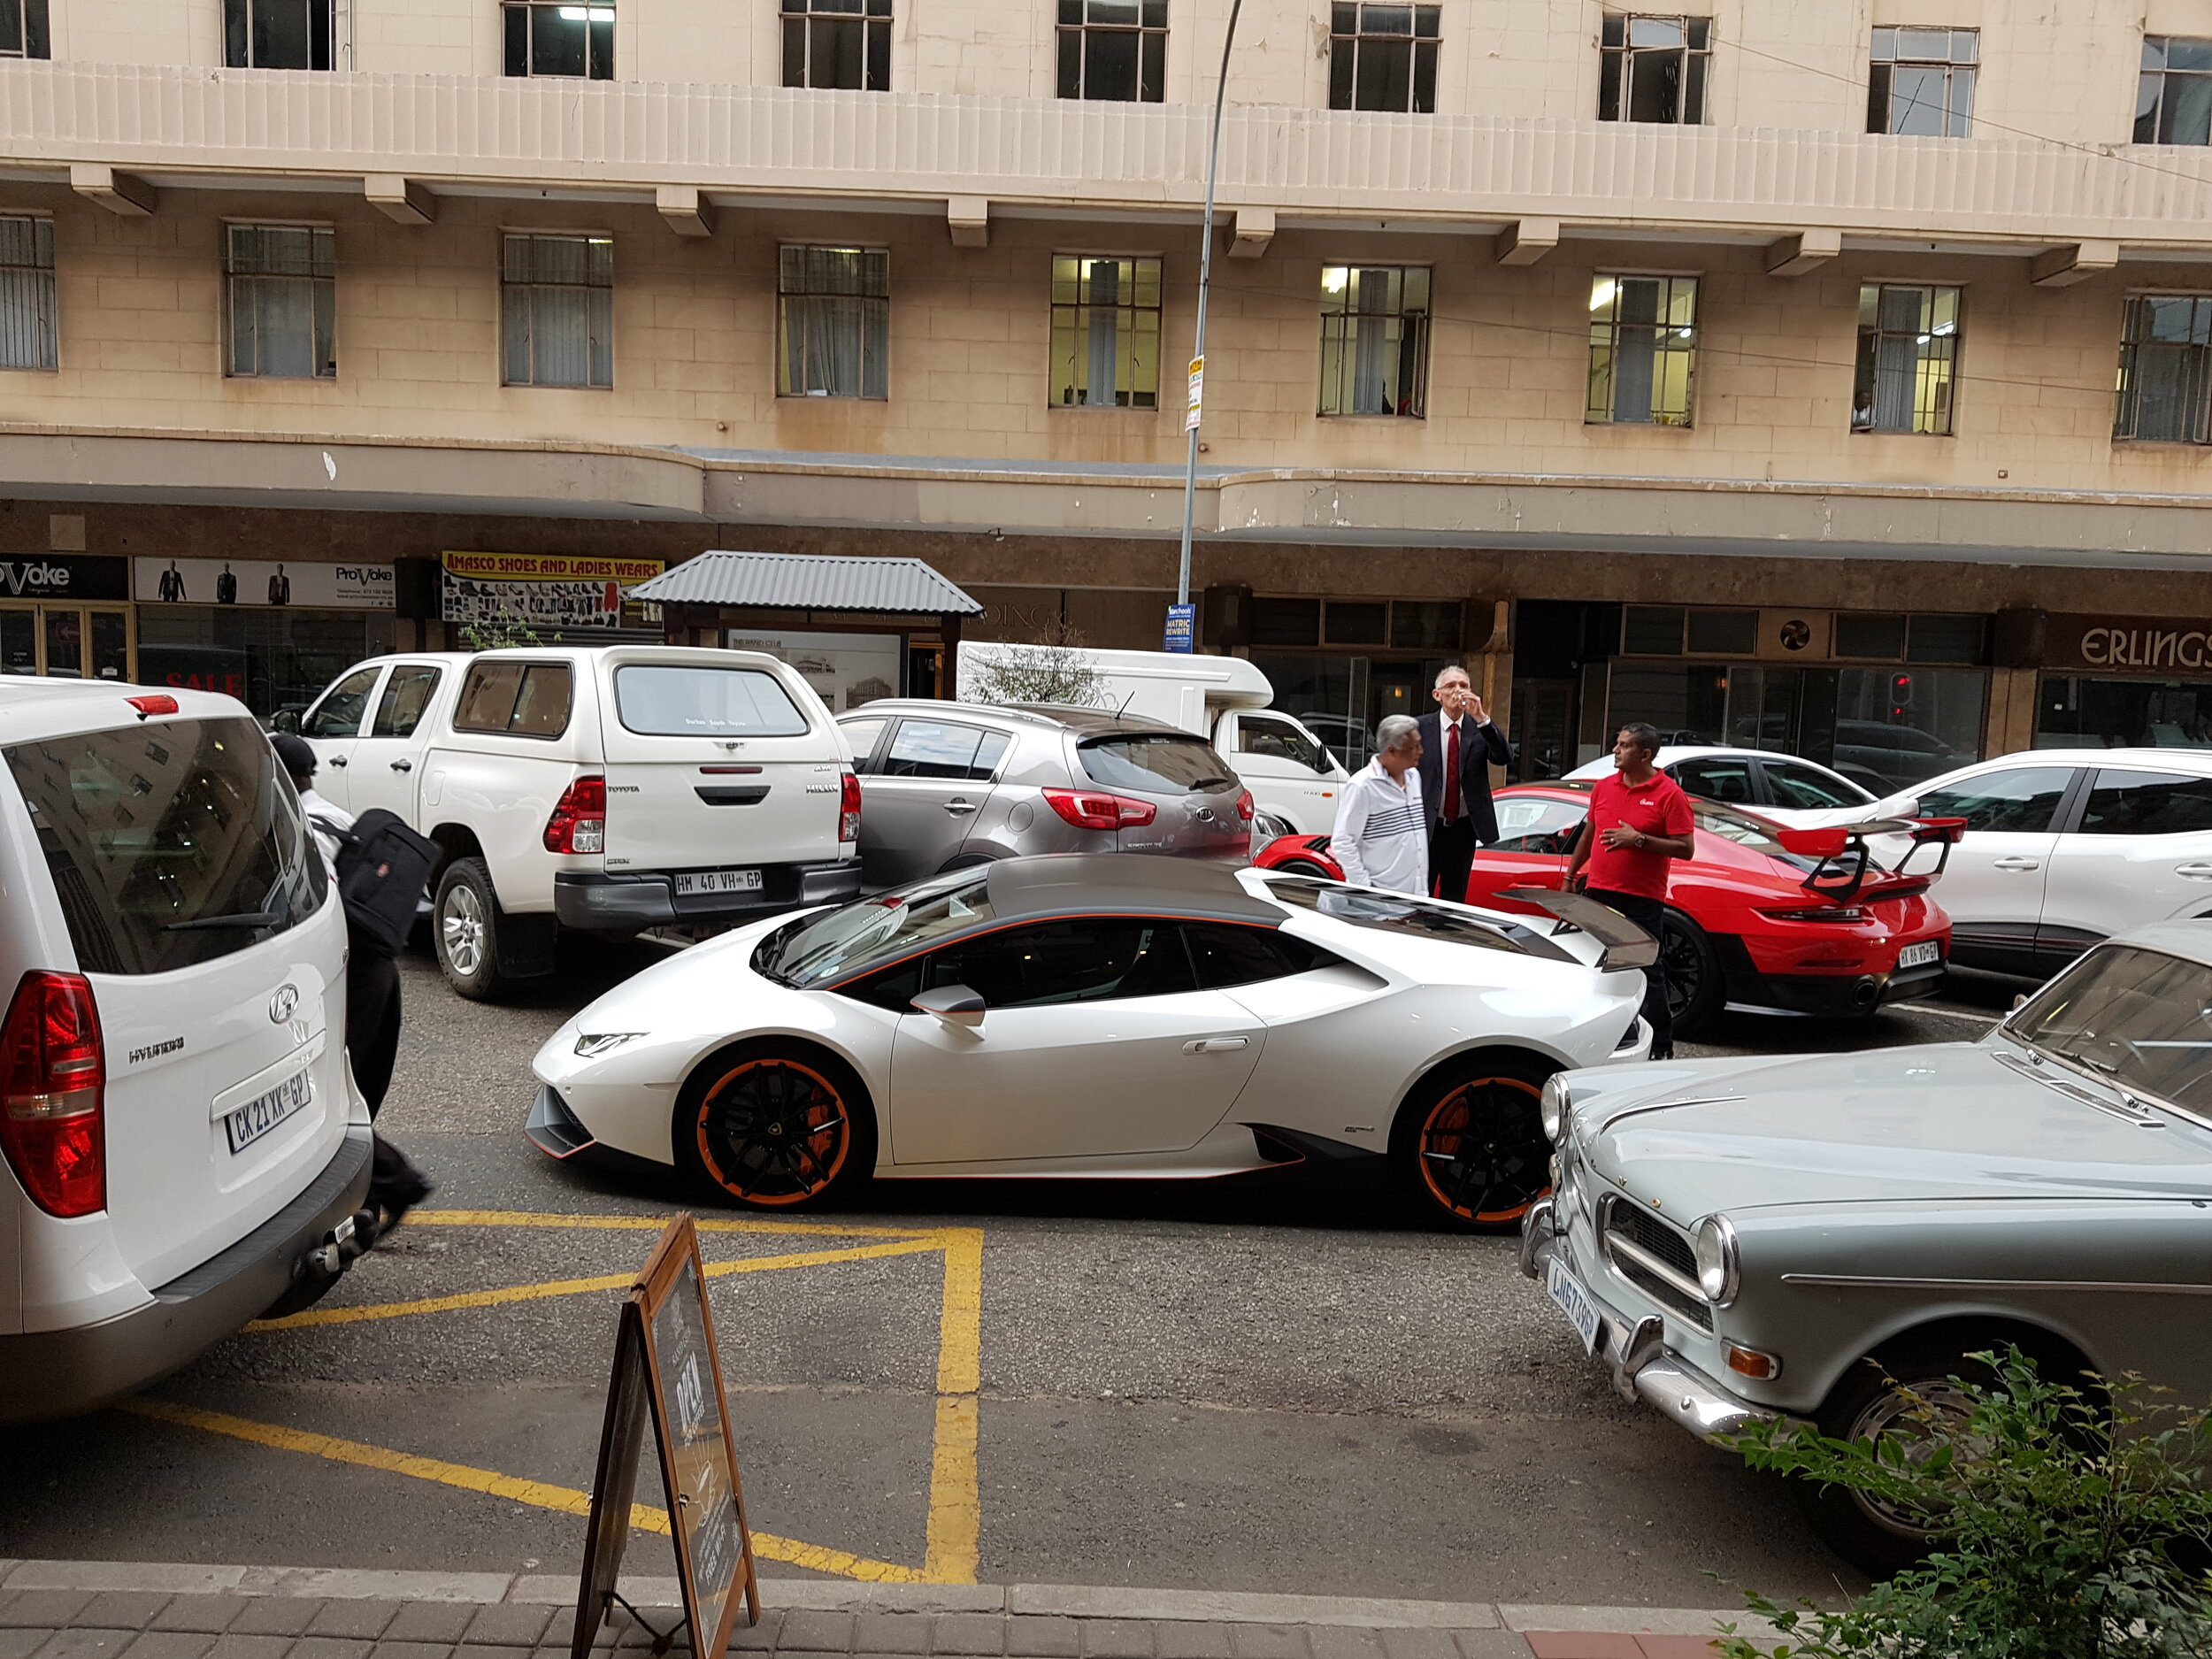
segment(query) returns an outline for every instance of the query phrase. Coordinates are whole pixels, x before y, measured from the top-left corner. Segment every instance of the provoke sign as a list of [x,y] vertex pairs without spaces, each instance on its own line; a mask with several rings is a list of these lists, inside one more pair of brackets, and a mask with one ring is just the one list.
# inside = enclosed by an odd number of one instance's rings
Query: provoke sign
[[127,597],[127,562],[118,557],[75,557],[50,554],[0,559],[0,597],[90,600],[121,600]]
[[142,603],[390,611],[394,607],[394,574],[391,564],[333,563],[285,560],[141,557],[134,561],[135,595]]
[[2052,614],[2048,618],[2044,666],[2052,669],[2212,673],[2212,621],[2150,618]]

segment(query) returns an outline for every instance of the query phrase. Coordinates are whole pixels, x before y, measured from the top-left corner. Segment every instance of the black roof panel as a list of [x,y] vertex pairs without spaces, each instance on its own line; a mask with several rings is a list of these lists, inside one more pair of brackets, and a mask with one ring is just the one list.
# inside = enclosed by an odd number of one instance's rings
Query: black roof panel
[[1129,914],[1188,915],[1271,926],[1280,925],[1286,912],[1279,906],[1248,894],[1238,879],[1235,867],[1224,861],[1131,853],[1039,855],[1004,860],[990,864],[987,893],[996,919],[1064,915]]

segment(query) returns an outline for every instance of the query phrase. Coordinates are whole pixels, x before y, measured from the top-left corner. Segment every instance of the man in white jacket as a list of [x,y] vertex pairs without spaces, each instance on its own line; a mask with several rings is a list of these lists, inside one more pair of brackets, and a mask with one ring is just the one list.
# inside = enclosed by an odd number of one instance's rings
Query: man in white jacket
[[1417,722],[1408,716],[1390,716],[1379,724],[1377,755],[1343,789],[1329,850],[1348,882],[1423,895],[1428,894],[1427,829],[1417,767],[1422,746]]

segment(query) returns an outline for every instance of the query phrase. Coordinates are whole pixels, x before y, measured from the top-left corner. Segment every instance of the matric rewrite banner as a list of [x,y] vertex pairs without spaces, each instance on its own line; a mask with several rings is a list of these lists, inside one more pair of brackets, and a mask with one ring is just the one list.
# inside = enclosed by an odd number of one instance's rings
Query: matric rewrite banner
[[565,556],[448,551],[443,554],[442,619],[457,623],[515,622],[549,631],[579,628],[612,628],[621,626],[625,590],[663,572],[664,562],[656,560]]

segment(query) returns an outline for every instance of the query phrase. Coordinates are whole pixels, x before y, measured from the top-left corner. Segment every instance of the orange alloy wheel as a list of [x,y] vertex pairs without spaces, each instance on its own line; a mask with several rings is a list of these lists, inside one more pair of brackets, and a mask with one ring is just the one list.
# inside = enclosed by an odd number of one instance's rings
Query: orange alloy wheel
[[1463,1220],[1482,1225],[1505,1224],[1517,1219],[1548,1187],[1548,1143],[1543,1133],[1540,1109],[1540,1086],[1518,1077],[1500,1076],[1471,1079],[1445,1093],[1430,1110],[1420,1131],[1418,1169],[1433,1201]]
[[711,1084],[696,1109],[696,1147],[705,1171],[726,1192],[745,1203],[774,1207],[796,1206],[818,1196],[838,1179],[852,1148],[852,1125],[841,1090],[819,1071],[790,1058],[763,1056],[742,1061]]

